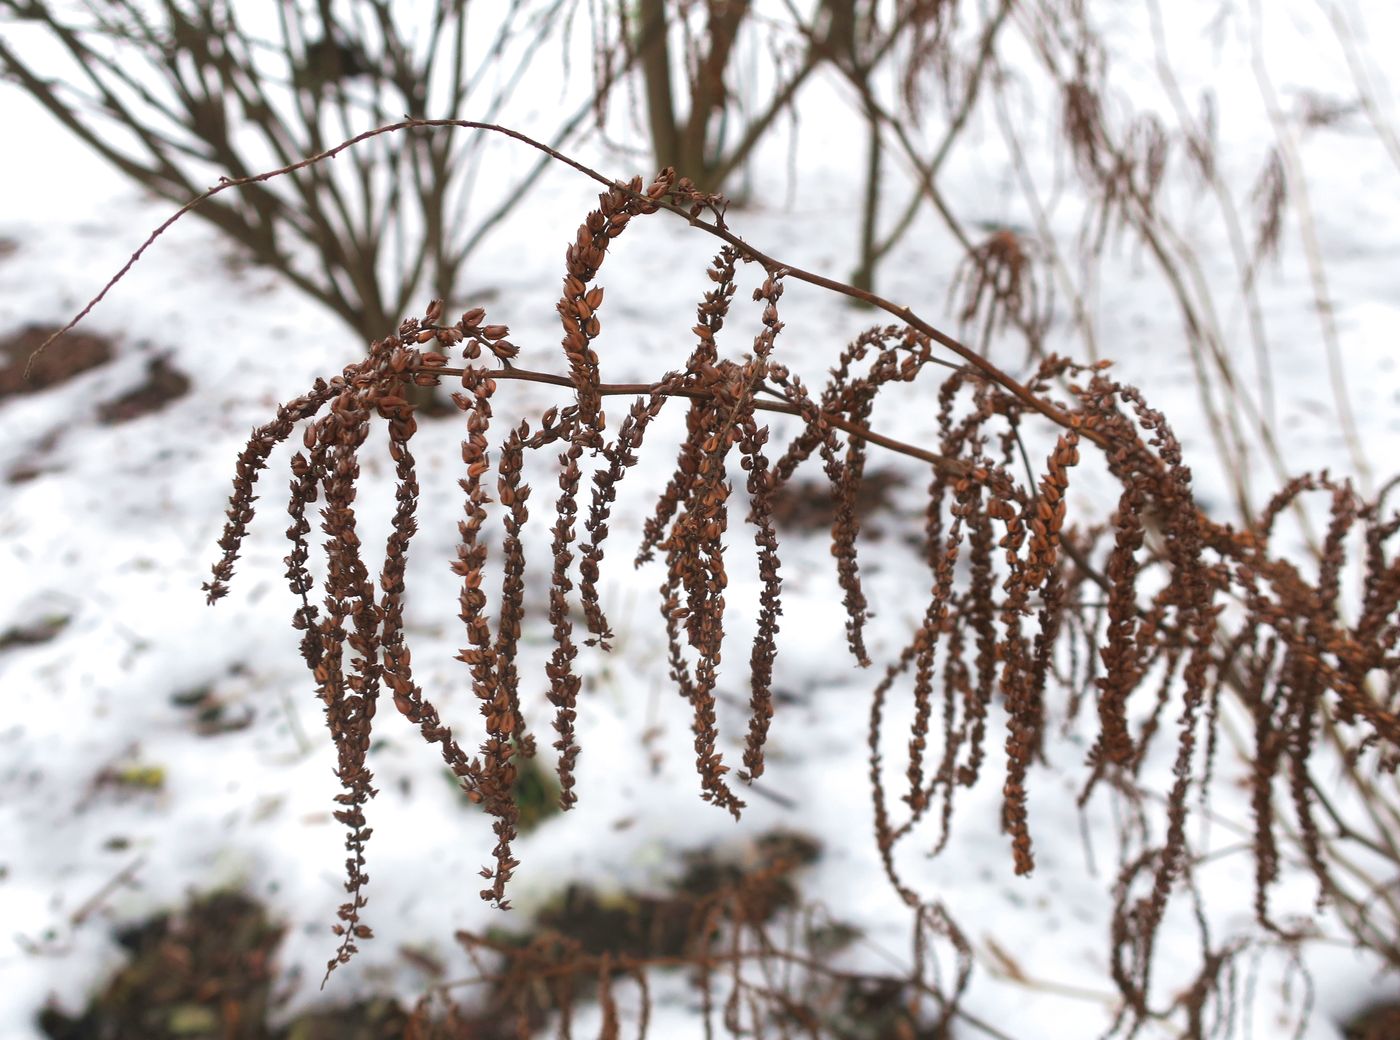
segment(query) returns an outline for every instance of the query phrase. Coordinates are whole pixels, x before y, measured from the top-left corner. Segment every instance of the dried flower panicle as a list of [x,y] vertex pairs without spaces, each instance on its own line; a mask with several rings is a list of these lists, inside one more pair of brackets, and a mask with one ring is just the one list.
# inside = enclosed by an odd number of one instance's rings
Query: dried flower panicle
[[[834,502],[830,541],[851,654],[870,664],[856,507],[878,401],[890,387],[924,381],[940,350],[931,335],[904,325],[875,326],[851,341],[817,392],[775,358],[785,271],[729,236],[709,267],[686,362],[637,394],[608,438],[597,349],[603,290],[592,283],[611,245],[633,217],[667,207],[722,222],[723,204],[666,170],[644,190],[640,178],[606,190],[569,245],[559,311],[572,403],[493,435],[492,399],[507,378],[561,379],[515,369],[520,352],[479,307],[444,325],[440,300],[371,347],[369,357],[281,408],[241,453],[208,599],[224,596],[253,510],[255,483],[273,448],[304,422],[303,448],[292,456],[286,577],[297,603],[293,617],[337,753],[338,818],[347,829],[347,892],[332,969],[372,933],[365,921],[367,806],[375,791],[366,756],[381,691],[441,754],[466,791],[491,817],[496,841],[482,897],[503,908],[516,861],[516,758],[537,753],[522,705],[517,659],[526,619],[527,454],[557,455],[547,619],[553,645],[545,669],[563,807],[574,805],[580,677],[573,605],[581,606],[588,643],[606,651],[613,638],[598,586],[620,483],[637,462],[652,424],[672,398],[685,397],[686,425],[672,474],[643,525],[636,564],[660,558],[660,604],[671,677],[690,711],[701,796],[737,817],[744,806],[725,760],[716,706],[729,594],[726,548],[741,473],[760,583],[740,781],[765,775],[782,586],[774,497],[804,463],[818,457]],[[1250,791],[1258,920],[1279,933],[1268,904],[1285,855],[1280,819],[1286,813],[1322,896],[1341,899],[1331,863],[1330,805],[1308,765],[1330,743],[1351,782],[1400,764],[1400,568],[1393,547],[1400,516],[1325,474],[1292,480],[1247,528],[1216,524],[1199,509],[1179,441],[1137,390],[1050,355],[1026,385],[961,364],[934,391],[937,454],[903,445],[928,466],[922,527],[928,598],[914,632],[874,686],[866,730],[875,840],[885,874],[927,931],[967,953],[955,924],[901,876],[900,846],[928,830],[934,853],[948,846],[958,793],[986,780],[989,740],[1004,746],[1000,817],[1017,874],[1034,869],[1030,788],[1050,749],[1055,694],[1064,691],[1066,727],[1094,700],[1081,806],[1103,789],[1138,806],[1139,822],[1126,829],[1113,911],[1111,971],[1123,998],[1122,1032],[1159,1013],[1152,975],[1155,945],[1171,899],[1195,895],[1195,858],[1186,825],[1194,799],[1208,800],[1224,698],[1237,700],[1251,721]],[[465,664],[485,730],[476,755],[467,754],[413,679],[403,620],[404,577],[420,491],[411,446],[417,423],[406,387],[436,383],[460,375],[463,511],[456,559]],[[1092,95],[1070,85],[1064,107],[1078,161],[1102,176],[1104,218],[1153,187],[1159,158],[1149,127],[1115,144]],[[364,560],[355,514],[360,458],[371,422],[384,422],[397,485],[392,526],[377,583]],[[1276,521],[1308,494],[1326,495],[1329,519],[1312,574],[1273,548]],[[1071,483],[1083,452],[1096,451],[1121,492],[1111,515],[1076,527],[1069,507]],[[722,356],[718,336],[730,320],[739,264],[763,263],[758,330],[740,359]],[[1161,822],[1150,824],[1140,802],[1149,749],[1170,742],[1173,764]],[[1235,951],[1202,937],[1203,972],[1185,999],[1198,1017]],[[908,731],[894,737],[908,757],[895,799],[887,769],[889,703],[901,695],[913,706]],[[493,490],[499,510],[501,587],[494,614],[485,588]],[[758,413],[768,407],[794,414],[800,428],[775,456]],[[319,504],[327,574],[318,600],[309,566],[312,504]],[[1027,440],[1047,419],[1059,426],[1037,466]],[[999,282],[970,290],[978,306],[989,291],[1010,309],[1017,288]],[[637,965],[593,960],[587,970],[611,982]],[[430,345],[461,350],[466,367],[454,370]],[[1138,158],[1125,168],[1111,159],[1126,147]],[[1347,588],[1359,589],[1359,606],[1343,610]],[[731,999],[724,1021],[741,1021]],[[578,495],[592,488],[583,518]]]
[[571,379],[578,392],[579,421],[575,433],[591,447],[600,447],[603,423],[599,393],[599,360],[591,345],[602,331],[597,312],[603,301],[603,288],[589,286],[605,260],[610,243],[622,234],[633,217],[657,211],[655,202],[670,192],[676,179],[674,170],[667,168],[643,191],[640,177],[625,185],[617,185],[599,195],[599,208],[590,212],[565,253],[566,270],[563,293],[556,307],[564,327],[563,348]]

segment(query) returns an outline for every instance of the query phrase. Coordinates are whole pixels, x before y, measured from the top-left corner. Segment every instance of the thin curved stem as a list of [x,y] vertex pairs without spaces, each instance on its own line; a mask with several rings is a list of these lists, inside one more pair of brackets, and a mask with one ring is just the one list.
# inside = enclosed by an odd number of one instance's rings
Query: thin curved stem
[[[881,434],[863,425],[851,422],[837,415],[823,412],[830,425],[870,443],[929,463],[954,476],[984,479],[987,473],[964,461],[935,453]],[[596,388],[600,396],[643,395],[660,393],[666,396],[701,397],[708,396],[707,391],[685,388],[671,388],[662,383],[602,383]],[[549,373],[512,367],[491,372],[492,379],[511,379],[552,385],[571,390],[577,389],[570,377]],[[757,399],[753,402],[755,409],[798,416],[802,414],[800,409],[786,402]],[[461,376],[466,370],[462,368],[444,368],[435,371],[444,376]]]
[[[290,174],[332,158],[362,142],[387,134],[418,128],[465,128],[497,133],[530,146],[610,189],[617,188],[687,219],[690,224],[732,245],[769,271],[785,271],[785,276],[851,298],[888,313],[958,356],[984,377],[997,384],[1029,408],[1066,428],[1077,425],[1068,412],[1045,400],[971,348],[927,322],[906,305],[897,304],[873,292],[783,262],[755,248],[728,230],[721,220],[711,223],[698,219],[686,206],[666,200],[646,198],[585,164],[528,135],[498,124],[456,119],[408,119],[366,131],[301,161],[252,176],[220,179],[220,183],[185,204],[159,225],[96,295],[65,326],[53,334],[31,354],[24,374],[27,379],[35,360],[49,345],[81,321],[171,225],[203,202],[224,191]],[[1084,430],[1081,434],[1105,449],[1110,444],[1097,430]]]

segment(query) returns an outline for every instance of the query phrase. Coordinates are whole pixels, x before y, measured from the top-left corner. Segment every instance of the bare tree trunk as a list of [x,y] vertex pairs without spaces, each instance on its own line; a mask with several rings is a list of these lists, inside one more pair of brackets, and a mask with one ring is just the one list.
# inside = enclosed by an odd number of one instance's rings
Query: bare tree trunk
[[672,69],[667,37],[666,0],[640,0],[641,30],[640,50],[645,84],[648,121],[657,167],[676,166],[681,158],[671,81]]
[[866,114],[868,146],[858,265],[851,277],[852,284],[863,290],[872,291],[874,286],[874,273],[878,260],[877,228],[878,224],[883,142],[878,114],[866,107]]

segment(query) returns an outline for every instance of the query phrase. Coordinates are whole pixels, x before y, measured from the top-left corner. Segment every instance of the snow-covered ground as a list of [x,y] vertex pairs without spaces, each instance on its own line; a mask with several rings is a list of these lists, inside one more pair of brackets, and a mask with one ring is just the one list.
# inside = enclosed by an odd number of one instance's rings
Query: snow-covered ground
[[[362,349],[331,316],[263,271],[237,266],[215,232],[189,218],[176,225],[84,324],[114,341],[116,358],[57,387],[0,404],[0,633],[58,617],[67,622],[49,641],[0,653],[0,1037],[38,1036],[33,1014],[49,1000],[76,1009],[122,959],[112,929],[216,888],[243,887],[290,924],[281,965],[301,978],[298,1001],[345,1002],[370,990],[416,997],[428,982],[399,949],[427,950],[458,977],[471,968],[452,933],[500,923],[475,892],[492,843],[488,819],[465,808],[444,778],[440,757],[395,717],[381,718],[372,763],[381,793],[370,805],[368,920],[377,935],[318,992],[342,890],[343,832],[333,819],[334,757],[288,621],[295,606],[282,581],[286,449],[274,455],[230,597],[207,609],[200,587],[215,556],[235,456],[253,425]],[[825,854],[802,874],[802,894],[865,934],[850,956],[870,967],[907,955],[907,914],[882,874],[872,836],[864,733],[872,675],[902,647],[922,611],[928,578],[897,536],[865,546],[876,669],[861,671],[846,656],[838,591],[824,537],[784,537],[784,602],[769,769],[740,824],[697,797],[689,712],[670,687],[654,598],[660,570],[631,571],[632,546],[672,463],[679,408],[651,436],[616,508],[602,593],[619,639],[611,656],[584,651],[577,808],[520,839],[511,902],[525,916],[571,882],[630,889],[674,879],[687,849],[742,846],[774,828],[796,829],[820,840]],[[1113,820],[1105,805],[1075,812],[1084,747],[1067,745],[1031,776],[1037,872],[1013,877],[994,772],[960,804],[951,847],[936,861],[906,855],[901,869],[950,908],[979,954],[966,1008],[1015,1037],[1098,1035],[1116,1009],[1106,959]],[[170,210],[110,172],[14,89],[3,91],[10,156],[0,172],[0,236],[17,247],[0,260],[0,334],[69,318]],[[1399,447],[1400,173],[1361,113],[1302,140],[1353,410],[1377,485],[1391,475]],[[789,203],[787,140],[780,133],[753,165],[759,203],[730,210],[730,226],[765,252],[811,270],[848,276],[859,210],[859,129],[844,89],[824,79],[805,94]],[[1205,504],[1230,515],[1231,485],[1214,452],[1174,306],[1127,235],[1102,266],[1094,297],[1098,352],[1174,421]],[[629,228],[598,280],[608,287],[599,351],[608,380],[649,380],[683,361],[714,241],[661,213]],[[486,300],[491,320],[507,322],[529,368],[562,370],[554,310],[563,250],[597,193],[590,181],[558,168],[473,259],[453,312]],[[454,575],[460,423],[425,419],[418,443],[423,498],[408,579],[409,636],[420,683],[460,735],[481,724],[462,666]],[[1297,227],[1286,229],[1282,262],[1261,274],[1281,453],[1288,471],[1350,471]],[[1225,154],[1250,169],[1271,134],[1247,66],[1246,11],[1214,23],[1215,3],[1172,8],[1172,38],[1188,95],[1209,80],[1219,93]],[[1347,100],[1352,81],[1313,4],[1270,4],[1270,56],[1280,91],[1308,88]],[[971,220],[1017,225],[1028,221],[994,119],[972,125],[941,186]],[[926,214],[881,269],[881,292],[951,329],[947,292],[959,256],[948,235]],[[874,319],[826,293],[790,285],[777,355],[815,384],[844,343]],[[1345,1017],[1397,988],[1342,942],[1316,942],[1304,949],[1317,994],[1305,1037],[1332,1040]],[[524,663],[528,717],[545,734],[546,528],[553,477],[538,459]],[[1136,104],[1153,104],[1158,89],[1145,7],[1101,3],[1110,45]],[[1244,319],[1212,209],[1183,189],[1170,201],[1219,290],[1222,326],[1243,340]],[[1250,932],[1253,866],[1241,850],[1204,871],[1206,901],[1218,932]],[[190,376],[192,389],[157,413],[115,426],[98,422],[99,406],[140,384],[156,356]],[[758,601],[747,536],[734,531],[728,661],[744,662]],[[382,544],[392,502],[392,469],[372,438],[359,503],[366,545]],[[1299,1003],[1282,995],[1287,963],[1266,950],[1253,993],[1255,1036],[1273,1035]],[[1215,848],[1249,823],[1247,796],[1227,782],[1248,770],[1236,757],[1220,765]],[[746,674],[736,665],[722,676],[721,747],[730,762],[742,752]],[[1173,920],[1158,948],[1160,977],[1182,974],[1198,952],[1189,920]],[[204,689],[247,727],[201,736],[181,698]],[[931,406],[876,410],[878,428],[917,443],[935,430]],[[747,271],[722,348],[738,358],[758,327]],[[531,414],[567,399],[552,387],[504,385],[498,411]],[[886,530],[917,529],[920,472],[911,466]],[[659,1036],[701,1035],[682,1000],[666,1009]],[[1054,163],[1043,116],[1026,124],[1032,163]],[[583,155],[620,177],[646,170],[595,148]],[[109,778],[140,767],[161,772],[160,784],[112,784]],[[1050,344],[1082,356],[1084,343],[1061,321]],[[1395,14],[1371,10],[1373,39],[1400,30]],[[1260,502],[1280,482],[1262,462],[1252,484]],[[1031,980],[1010,979],[998,951],[1010,951]],[[1078,215],[1068,203],[1055,216],[1072,239]],[[1259,384],[1244,346],[1237,361],[1248,388]],[[1082,829],[1099,836],[1097,866],[1086,855]],[[1305,912],[1313,893],[1304,879],[1290,889]],[[905,197],[897,170],[889,209]],[[997,360],[1016,370],[1021,346]]]

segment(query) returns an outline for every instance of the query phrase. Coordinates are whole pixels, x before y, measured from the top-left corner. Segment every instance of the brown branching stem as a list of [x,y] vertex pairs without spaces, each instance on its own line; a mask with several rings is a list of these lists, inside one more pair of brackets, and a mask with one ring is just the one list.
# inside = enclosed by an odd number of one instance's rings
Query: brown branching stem
[[[786,277],[846,296],[888,313],[954,353],[984,377],[1007,390],[1025,406],[1067,428],[1073,424],[1069,413],[1040,397],[977,352],[920,317],[910,306],[897,304],[873,292],[783,262],[755,248],[727,229],[721,215],[707,223],[685,206],[663,199],[647,201],[686,219],[692,225],[739,249],[744,257],[772,272],[782,270]],[[158,226],[104,286],[68,323],[45,340],[31,355],[24,374],[28,377],[35,359],[54,341],[77,325],[129,271],[156,240],[178,220],[199,205],[225,191],[267,181],[316,165],[373,138],[406,130],[428,128],[476,129],[500,134],[530,146],[610,189],[615,187],[638,198],[643,196],[587,165],[526,134],[498,124],[461,120],[407,119],[358,134],[329,149],[295,163],[252,176],[220,179],[220,183],[188,202]],[[1109,445],[1091,432],[1088,437],[1103,448]]]
[[[863,440],[903,455],[930,463],[951,476],[976,477],[977,469],[967,462],[939,454],[879,433],[867,427],[828,413],[825,418],[831,425]],[[706,391],[680,387],[668,387],[663,383],[599,383],[597,389],[600,396],[631,396],[657,393],[663,396],[697,398],[706,397]],[[567,376],[513,367],[493,372],[491,377],[497,380],[520,380],[574,389],[574,384]],[[759,399],[752,402],[755,409],[801,417],[801,409],[785,402]],[[451,367],[440,370],[443,376],[460,376],[466,370]]]

